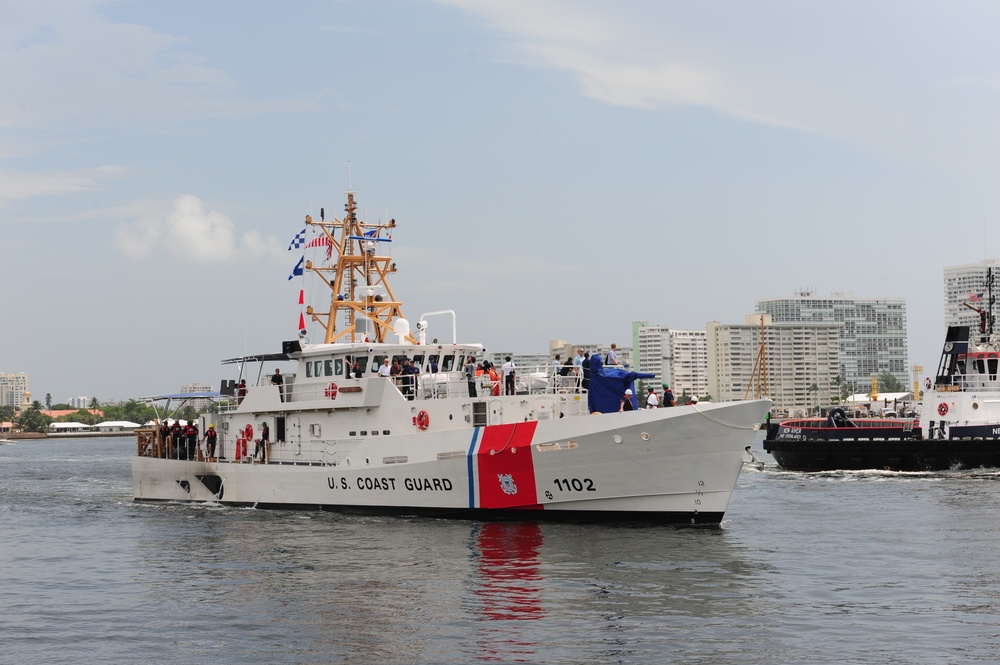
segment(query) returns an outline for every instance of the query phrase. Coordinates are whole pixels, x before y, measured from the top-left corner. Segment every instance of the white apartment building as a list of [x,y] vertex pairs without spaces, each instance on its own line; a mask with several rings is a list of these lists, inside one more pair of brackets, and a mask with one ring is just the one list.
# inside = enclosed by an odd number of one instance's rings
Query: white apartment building
[[[193,383],[182,386],[180,390],[180,394],[186,394],[209,393],[214,392],[215,388],[204,384]],[[211,400],[207,398],[195,398],[187,402],[197,410],[201,411],[210,408]]]
[[833,323],[840,326],[840,369],[838,373],[852,388],[854,392],[868,392],[872,376],[887,371],[905,385],[909,384],[909,370],[907,362],[906,311],[905,300],[893,298],[857,298],[847,294],[834,294],[828,297],[820,296],[805,290],[790,298],[780,298],[757,301],[756,312],[770,314],[773,324],[798,323]]
[[708,370],[708,350],[705,330],[680,330],[662,326],[649,326],[637,321],[636,336],[636,372],[655,373],[656,379],[643,381],[643,386],[654,385],[659,390],[661,382],[668,382],[676,397],[685,394],[702,397],[709,395],[717,399],[709,389]]
[[[1000,279],[1000,261],[992,259],[978,263],[947,267],[944,268],[944,320],[946,326],[966,325],[973,332],[980,330],[980,314],[964,304],[967,303],[973,307],[988,310],[987,268],[993,268],[994,279]],[[1000,295],[1000,282],[994,284],[994,296]]]
[[74,408],[81,409],[85,409],[89,408],[91,398],[84,396],[79,396],[71,398],[66,401],[68,405]]
[[760,372],[761,337],[765,338],[763,358],[766,366],[767,395],[774,400],[774,408],[790,415],[804,415],[821,405],[826,406],[836,401],[838,390],[835,383],[842,366],[840,355],[842,324],[832,322],[774,323],[768,314],[747,315],[744,325],[733,325],[711,322],[707,325],[706,336],[708,375],[708,393],[717,401],[740,400],[746,395],[754,398],[755,368]]
[[0,373],[0,406],[7,406],[20,407],[30,403],[31,399],[28,387],[28,375],[23,372],[18,373]]

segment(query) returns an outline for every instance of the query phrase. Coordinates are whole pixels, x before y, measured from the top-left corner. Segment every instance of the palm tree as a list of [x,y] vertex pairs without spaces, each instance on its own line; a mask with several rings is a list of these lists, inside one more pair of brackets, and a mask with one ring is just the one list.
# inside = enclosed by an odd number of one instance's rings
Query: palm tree
[[45,400],[46,408],[47,410],[51,410],[52,398],[51,393],[46,393]]

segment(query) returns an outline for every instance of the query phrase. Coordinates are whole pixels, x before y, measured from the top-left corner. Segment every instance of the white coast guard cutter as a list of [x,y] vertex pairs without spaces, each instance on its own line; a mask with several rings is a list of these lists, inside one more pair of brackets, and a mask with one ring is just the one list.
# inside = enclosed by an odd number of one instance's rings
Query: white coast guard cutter
[[[448,343],[426,342],[427,319],[420,317],[413,335],[386,278],[396,270],[381,241],[396,223],[368,224],[358,220],[354,193],[348,192],[345,218],[333,222],[305,220],[313,238],[307,244],[330,246],[331,259],[302,265],[332,291],[328,310],[306,309],[306,315],[325,330],[323,342],[285,342],[281,353],[232,359],[233,364],[281,359],[298,363],[280,387],[258,378],[241,399],[226,380],[219,413],[201,416],[201,432],[213,423],[220,436],[215,458],[173,459],[173,447],[152,429],[141,431],[132,468],[136,501],[189,501],[275,508],[286,507],[492,519],[531,519],[718,523],[722,518],[743,464],[743,454],[770,405],[769,399],[620,412],[617,400],[633,377],[595,365],[587,391],[579,376],[559,377],[550,368],[517,376],[516,395],[502,395],[486,373],[469,382],[463,367],[469,358],[483,359],[483,345],[458,343],[454,336]],[[385,358],[411,360],[420,375],[383,378],[376,371]],[[265,421],[271,433],[266,463],[254,463],[250,457]]]

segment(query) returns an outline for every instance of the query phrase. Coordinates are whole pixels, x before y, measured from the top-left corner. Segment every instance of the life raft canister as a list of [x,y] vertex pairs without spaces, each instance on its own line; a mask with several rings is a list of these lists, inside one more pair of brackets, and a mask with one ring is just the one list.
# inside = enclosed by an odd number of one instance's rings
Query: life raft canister
[[949,408],[947,404],[943,402],[939,404],[937,411],[941,417],[947,415]]
[[324,392],[326,397],[332,400],[336,399],[338,392],[338,387],[335,382],[331,382],[327,387]]
[[417,415],[415,419],[415,423],[420,430],[426,430],[429,425],[429,416],[426,411],[421,410]]

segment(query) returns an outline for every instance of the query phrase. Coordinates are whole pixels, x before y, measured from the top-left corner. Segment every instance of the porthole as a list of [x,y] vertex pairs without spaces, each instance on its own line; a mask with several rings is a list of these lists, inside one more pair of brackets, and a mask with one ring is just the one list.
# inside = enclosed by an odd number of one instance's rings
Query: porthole
[[645,432],[641,432],[641,439],[644,441],[649,441],[650,437],[649,433]]
[[623,440],[621,436],[619,435],[614,435],[613,438],[614,443],[619,444],[621,444]]

